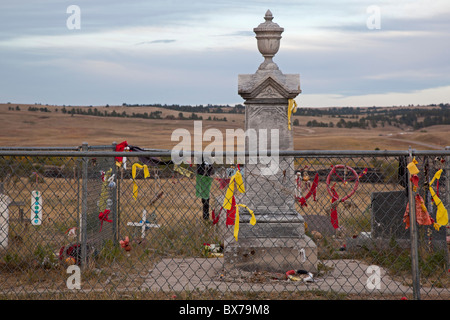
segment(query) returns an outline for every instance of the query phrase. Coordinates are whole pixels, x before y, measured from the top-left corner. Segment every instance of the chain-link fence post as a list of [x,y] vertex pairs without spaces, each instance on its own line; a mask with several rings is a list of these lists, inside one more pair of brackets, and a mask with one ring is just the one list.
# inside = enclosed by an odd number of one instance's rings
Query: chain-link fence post
[[[413,296],[415,300],[420,300],[420,279],[418,257],[418,232],[416,222],[416,215],[415,198],[413,192],[413,188],[411,180],[411,175],[408,169],[407,171],[408,179],[408,198],[409,204],[410,226],[411,255],[412,276],[413,286]],[[411,163],[413,161],[412,152],[411,148],[409,148],[409,154],[408,163]]]
[[[112,178],[113,176],[112,182],[115,186],[111,189],[113,190],[111,195],[113,204],[111,208],[111,211],[113,219],[112,232],[113,230],[113,239],[114,245],[117,245],[119,240],[118,229],[119,224],[118,215],[118,206],[117,179],[117,167],[115,163],[115,159],[113,159],[112,172]],[[112,151],[115,151],[117,143],[113,141],[112,146]]]
[[[445,164],[444,171],[445,169],[445,174],[446,188],[445,186],[446,194],[446,201],[445,206],[448,208],[450,204],[450,156],[446,156],[445,159]],[[447,269],[449,268],[450,264],[450,259],[448,255],[447,257]],[[449,235],[448,230],[450,229],[446,229],[446,233],[445,236],[447,240]],[[450,146],[446,146],[444,150],[450,150]]]
[[[82,157],[82,171],[81,175],[82,181],[82,196],[81,194],[82,202],[81,219],[80,223],[81,239],[81,266],[84,268],[87,264],[87,223],[88,201],[88,164],[89,160],[88,157]],[[81,150],[86,153],[88,150],[88,144],[85,142],[83,142]]]
[[[450,156],[446,156],[445,159],[445,170],[446,190],[447,197],[446,202],[447,207],[450,203]],[[444,150],[450,150],[450,146],[448,146],[444,148],[446,149]]]

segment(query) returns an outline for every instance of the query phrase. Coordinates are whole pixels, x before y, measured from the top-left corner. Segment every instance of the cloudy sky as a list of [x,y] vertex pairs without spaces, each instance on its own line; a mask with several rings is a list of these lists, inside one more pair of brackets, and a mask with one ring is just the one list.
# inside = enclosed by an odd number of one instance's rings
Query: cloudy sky
[[[450,102],[450,0],[279,0],[275,1],[251,0],[136,0],[130,1],[108,0],[0,0],[0,102],[82,105],[150,104],[154,103],[191,105],[208,104],[232,104],[244,102],[237,92],[237,74],[254,73],[263,59],[257,48],[253,28],[262,23],[265,12],[270,9],[274,17],[274,21],[284,28],[280,50],[274,59],[283,73],[300,73],[302,92],[296,100],[300,107],[350,106],[383,106]],[[75,12],[67,9],[72,5],[78,6],[80,19],[76,20]],[[79,29],[69,29],[67,21],[71,25],[79,21]]]

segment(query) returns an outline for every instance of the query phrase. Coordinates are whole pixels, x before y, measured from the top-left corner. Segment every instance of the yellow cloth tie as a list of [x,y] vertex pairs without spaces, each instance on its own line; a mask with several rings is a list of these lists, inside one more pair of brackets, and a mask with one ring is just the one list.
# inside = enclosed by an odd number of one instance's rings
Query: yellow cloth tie
[[291,130],[291,117],[292,113],[295,113],[297,109],[297,104],[295,100],[293,99],[289,99],[288,112],[288,129]]
[[430,183],[430,187],[433,184],[436,179],[439,180],[443,171],[443,169],[441,169],[437,171],[434,176]]
[[144,177],[146,178],[150,176],[149,170],[147,166],[148,165],[142,165],[138,163],[134,163],[132,167],[132,171],[133,187],[133,197],[136,201],[138,192],[138,187],[136,181],[135,182],[136,172],[137,167],[145,169],[144,170]]
[[429,190],[434,202],[435,203],[437,207],[436,219],[435,230],[439,230],[440,226],[444,226],[448,224],[448,213],[442,202],[434,191],[431,186],[437,178],[439,180],[443,170],[441,168],[434,176],[429,185]]
[[237,184],[238,190],[241,193],[245,193],[245,188],[243,182],[242,174],[241,174],[240,170],[237,170],[237,171],[230,179],[229,185],[227,190],[226,193],[223,205],[224,210],[225,209],[230,210],[232,205],[232,200],[234,193],[235,187],[235,183]]
[[175,171],[181,174],[182,175],[183,175],[190,178],[194,173],[193,172],[186,169],[177,165],[174,165],[174,171]]
[[413,161],[408,164],[407,167],[411,175],[414,175],[419,173],[420,172],[416,165],[417,163],[418,165],[418,163],[414,157],[413,160]]
[[251,215],[250,223],[251,225],[255,225],[256,223],[256,219],[254,214],[252,210],[247,207],[246,205],[242,204],[237,204],[236,207],[235,223],[234,230],[234,236],[236,241],[238,241],[239,225],[239,207],[243,207],[247,209]]

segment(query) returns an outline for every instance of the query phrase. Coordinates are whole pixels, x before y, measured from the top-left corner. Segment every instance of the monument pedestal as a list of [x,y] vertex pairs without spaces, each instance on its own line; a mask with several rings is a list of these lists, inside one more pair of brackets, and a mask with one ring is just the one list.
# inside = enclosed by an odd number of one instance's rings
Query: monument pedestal
[[224,270],[238,269],[246,271],[264,271],[284,273],[290,270],[297,270],[302,269],[313,273],[317,272],[317,249],[315,244],[309,237],[305,236],[301,238],[294,238],[290,237],[284,238],[279,237],[275,238],[240,238],[237,243],[233,237],[226,239],[225,243],[224,262]]
[[[235,268],[247,271],[266,271],[284,273],[289,270],[295,270],[302,269],[313,273],[317,272],[317,247],[315,243],[312,239],[305,235],[305,226],[303,217],[294,210],[289,212],[282,212],[270,207],[263,208],[255,208],[254,213],[257,221],[255,225],[249,224],[250,216],[245,209],[240,209],[240,217],[238,241],[232,236],[224,240],[224,267],[226,271]],[[241,200],[236,201],[244,203],[248,200],[248,195],[243,195]]]
[[262,271],[285,272],[292,269],[297,270],[301,269],[311,272],[317,272],[317,246],[306,234],[303,217],[295,210],[295,181],[294,158],[279,156],[278,151],[293,151],[293,128],[289,124],[289,100],[294,98],[301,92],[299,74],[283,74],[271,59],[278,50],[283,28],[272,22],[272,12],[267,11],[264,22],[254,29],[260,51],[265,59],[254,74],[239,75],[238,84],[238,92],[245,101],[245,125],[246,133],[255,133],[246,143],[246,151],[254,152],[258,151],[258,158],[252,157],[245,159],[245,168],[243,176],[246,192],[236,197],[236,204],[244,204],[255,213],[256,225],[249,225],[250,215],[245,209],[240,210],[240,228],[237,241],[233,236],[225,240],[224,263],[226,269],[236,268],[249,271]]

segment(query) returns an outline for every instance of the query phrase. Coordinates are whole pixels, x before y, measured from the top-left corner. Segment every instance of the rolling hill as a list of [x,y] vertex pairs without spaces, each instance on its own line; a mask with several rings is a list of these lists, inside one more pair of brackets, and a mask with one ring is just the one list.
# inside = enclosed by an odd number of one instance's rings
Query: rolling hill
[[[184,128],[192,132],[194,120],[202,120],[203,129],[216,128],[224,134],[226,129],[244,129],[244,107],[237,108],[226,106],[211,106],[191,109],[185,106],[132,106],[128,105],[116,106],[52,106],[33,104],[20,104],[9,103],[0,105],[0,123],[4,132],[0,137],[0,146],[19,146],[23,147],[38,146],[78,146],[87,141],[90,145],[109,144],[126,140],[131,144],[147,148],[170,149],[179,142],[171,140],[172,132],[178,128]],[[376,108],[338,108],[314,109],[300,108],[294,116],[294,149],[299,150],[404,150],[410,146],[415,149],[435,150],[450,146],[450,125],[445,122],[434,124],[434,121],[445,121],[450,105],[431,106]],[[443,116],[435,111],[445,112]],[[427,115],[436,114],[435,118]],[[358,126],[364,122],[364,127]]]

